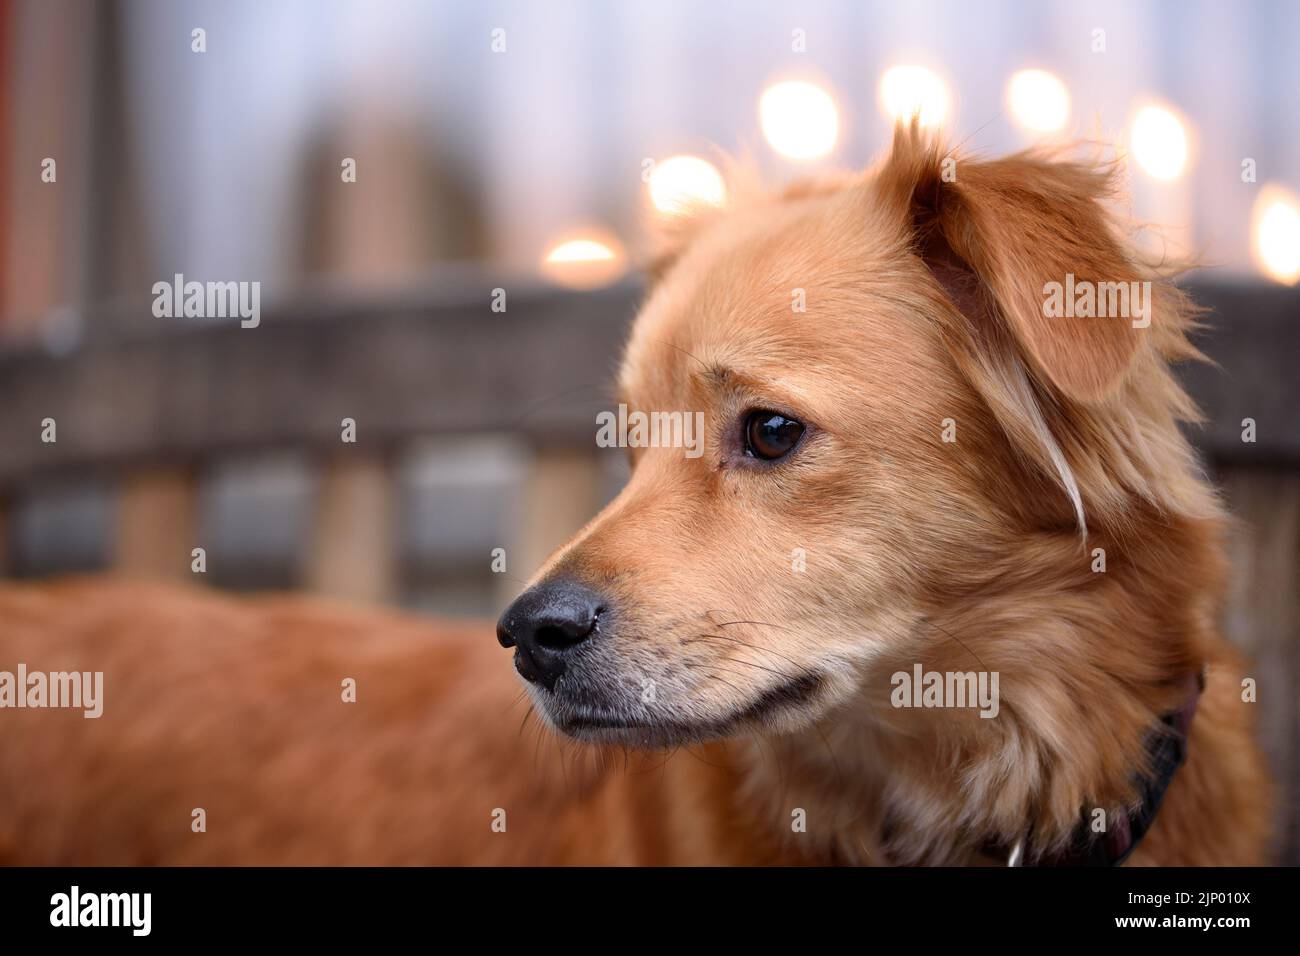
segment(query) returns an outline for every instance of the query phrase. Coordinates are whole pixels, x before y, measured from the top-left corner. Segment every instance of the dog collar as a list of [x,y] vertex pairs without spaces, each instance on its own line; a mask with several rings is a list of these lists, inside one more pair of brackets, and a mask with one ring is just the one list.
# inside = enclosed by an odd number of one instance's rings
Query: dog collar
[[[1137,776],[1137,784],[1141,797],[1140,803],[1126,815],[1121,816],[1101,835],[1093,833],[1091,815],[1086,813],[1076,828],[1067,848],[1057,854],[1039,859],[1032,864],[1040,867],[1117,866],[1125,862],[1136,848],[1153,823],[1169,785],[1186,758],[1191,725],[1205,682],[1204,670],[1186,679],[1187,693],[1181,708],[1162,717],[1161,726],[1148,736],[1146,748],[1150,773]],[[990,854],[1005,858],[1008,866],[1026,866],[1027,833],[1010,848],[990,849]]]

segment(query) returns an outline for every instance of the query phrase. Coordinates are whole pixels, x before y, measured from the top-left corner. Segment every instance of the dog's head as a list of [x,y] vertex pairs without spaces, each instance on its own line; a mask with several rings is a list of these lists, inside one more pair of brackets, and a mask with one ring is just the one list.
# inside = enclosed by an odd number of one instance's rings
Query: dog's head
[[1135,502],[1179,494],[1157,482],[1165,456],[1185,454],[1173,418],[1190,410],[1168,376],[1165,359],[1186,352],[1182,302],[1170,287],[1153,281],[1123,316],[1054,315],[1049,284],[1140,283],[1147,279],[1114,232],[1104,205],[1110,176],[1090,166],[1023,155],[995,161],[955,160],[914,130],[899,130],[889,157],[863,176],[804,187],[700,221],[665,263],[633,330],[619,380],[633,473],[622,493],[549,561],[534,583],[504,614],[497,631],[550,723],[576,737],[654,745],[762,729],[781,732],[808,725],[860,693],[871,664],[927,639],[923,621],[947,600],[990,586],[991,569],[1020,554],[1029,562],[1067,553],[1086,570],[1080,535],[1113,533]]

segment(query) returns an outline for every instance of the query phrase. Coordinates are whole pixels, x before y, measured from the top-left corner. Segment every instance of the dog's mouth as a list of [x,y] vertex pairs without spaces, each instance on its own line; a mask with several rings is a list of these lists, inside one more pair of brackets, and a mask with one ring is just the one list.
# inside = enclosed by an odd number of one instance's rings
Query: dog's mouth
[[651,747],[671,746],[724,737],[769,724],[774,720],[814,701],[822,691],[826,683],[824,675],[809,672],[769,688],[743,707],[721,717],[701,719],[677,719],[667,715],[633,715],[591,706],[575,707],[553,699],[546,708],[553,724],[562,732],[577,739],[620,743]]

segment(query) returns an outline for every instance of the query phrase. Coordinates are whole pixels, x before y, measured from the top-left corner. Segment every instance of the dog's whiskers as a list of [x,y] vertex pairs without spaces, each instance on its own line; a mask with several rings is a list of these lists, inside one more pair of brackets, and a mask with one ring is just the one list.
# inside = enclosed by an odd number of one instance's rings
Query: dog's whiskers
[[[748,666],[774,675],[780,678],[784,681],[792,681],[798,678],[785,674],[778,670],[771,668],[747,660],[732,658],[727,658],[726,663]],[[709,664],[710,669],[716,669],[718,665],[714,664]],[[741,672],[729,671],[729,672],[738,674]]]
[[[717,672],[712,672],[708,675],[708,679],[713,679],[725,684],[733,690],[739,695],[746,696],[744,692],[733,683],[717,675]],[[738,675],[739,677],[739,672],[729,671],[724,672]]]
[[[716,640],[727,641],[743,648],[761,653],[768,653],[789,663],[797,670],[801,670],[800,664],[793,659],[778,652],[749,643],[730,635],[708,634],[702,634],[681,643],[692,643],[704,640]],[[784,678],[788,680],[796,679],[797,675],[791,675],[779,674]],[[780,673],[774,670],[773,673]]]
[[516,740],[522,739],[527,724],[529,720],[534,714],[534,706],[531,702],[521,721],[517,731]]

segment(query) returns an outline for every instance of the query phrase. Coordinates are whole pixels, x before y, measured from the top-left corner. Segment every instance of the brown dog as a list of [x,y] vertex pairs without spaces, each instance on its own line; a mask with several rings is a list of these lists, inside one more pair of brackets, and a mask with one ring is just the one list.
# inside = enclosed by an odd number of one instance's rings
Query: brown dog
[[[1196,355],[1186,338],[1192,311],[1180,294],[1125,249],[1103,206],[1109,179],[1091,167],[1030,156],[952,163],[913,131],[900,131],[885,163],[865,176],[806,186],[690,222],[633,329],[621,377],[622,400],[632,411],[704,413],[704,453],[695,458],[669,443],[632,449],[633,476],[621,495],[550,561],[498,626],[545,727],[527,720],[517,681],[486,631],[434,631],[420,620],[293,599],[234,600],[209,594],[90,581],[0,588],[0,668],[104,672],[103,717],[88,721],[76,710],[0,710],[0,860],[24,863],[966,863],[1116,861],[1164,865],[1265,863],[1270,833],[1269,784],[1242,695],[1243,665],[1216,631],[1224,571],[1221,511],[1176,423],[1196,415],[1168,363]],[[1126,314],[1095,317],[1045,308],[1050,286],[1135,282]]]

